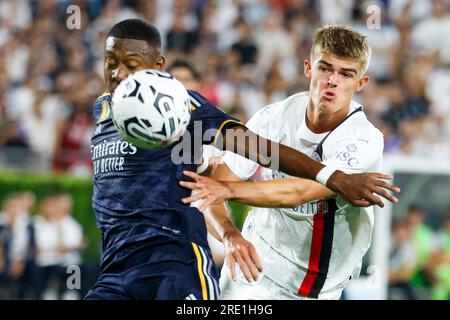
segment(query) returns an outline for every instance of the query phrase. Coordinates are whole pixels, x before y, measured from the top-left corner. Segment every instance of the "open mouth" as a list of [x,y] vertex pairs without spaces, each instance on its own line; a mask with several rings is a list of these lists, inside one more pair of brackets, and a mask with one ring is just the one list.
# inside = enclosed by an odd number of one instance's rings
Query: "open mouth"
[[330,91],[325,91],[322,93],[322,97],[327,100],[330,101],[335,99],[336,98],[336,94],[334,92]]

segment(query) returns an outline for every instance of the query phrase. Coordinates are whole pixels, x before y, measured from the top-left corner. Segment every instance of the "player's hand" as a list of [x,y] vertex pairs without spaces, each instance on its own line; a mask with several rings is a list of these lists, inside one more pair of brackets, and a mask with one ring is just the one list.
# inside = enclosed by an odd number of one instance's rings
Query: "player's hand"
[[180,181],[180,185],[186,188],[193,190],[197,190],[198,192],[188,197],[182,199],[182,203],[191,203],[196,201],[200,199],[204,199],[198,209],[202,212],[209,206],[213,204],[217,204],[227,200],[231,198],[232,194],[230,189],[226,183],[217,181],[208,177],[202,176],[190,171],[184,171],[183,174],[195,181],[193,182]]
[[247,281],[250,283],[258,280],[258,276],[263,269],[262,264],[257,253],[255,248],[252,243],[248,241],[243,237],[238,229],[225,235],[223,241],[226,255],[228,259],[232,280],[236,282],[237,276],[235,268],[236,263],[238,264]]
[[348,202],[355,206],[362,207],[367,207],[373,205],[384,207],[383,200],[378,196],[381,196],[393,203],[397,203],[398,199],[387,192],[389,191],[396,192],[400,192],[400,188],[384,181],[392,178],[391,176],[377,173],[346,174],[340,171],[335,171],[328,180],[327,187],[341,195]]

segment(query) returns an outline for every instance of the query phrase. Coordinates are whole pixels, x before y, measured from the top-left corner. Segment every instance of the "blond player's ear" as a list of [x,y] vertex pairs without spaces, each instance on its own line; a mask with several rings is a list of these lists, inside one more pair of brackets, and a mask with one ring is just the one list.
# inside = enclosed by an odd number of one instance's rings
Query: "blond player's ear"
[[304,73],[307,78],[310,78],[311,76],[311,68],[312,70],[311,62],[306,59],[304,61]]
[[370,77],[366,75],[362,77],[358,82],[358,83],[356,91],[358,92],[362,90],[368,83],[370,79]]

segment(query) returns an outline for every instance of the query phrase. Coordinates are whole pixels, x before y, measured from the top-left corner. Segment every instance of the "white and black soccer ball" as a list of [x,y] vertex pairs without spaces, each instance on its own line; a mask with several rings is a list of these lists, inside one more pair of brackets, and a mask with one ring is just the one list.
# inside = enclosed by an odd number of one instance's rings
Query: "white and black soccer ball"
[[127,141],[140,148],[149,149],[159,148],[170,144],[178,140],[184,133],[190,121],[190,101],[188,93],[183,84],[169,74],[164,72],[153,70],[143,70],[133,73],[121,82],[114,92],[111,105],[113,121],[117,129]]

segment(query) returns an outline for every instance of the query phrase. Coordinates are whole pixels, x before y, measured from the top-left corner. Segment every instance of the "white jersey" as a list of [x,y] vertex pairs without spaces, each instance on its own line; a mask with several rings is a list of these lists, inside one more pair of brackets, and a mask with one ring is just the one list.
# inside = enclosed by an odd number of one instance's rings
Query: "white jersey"
[[[370,247],[374,222],[373,207],[363,208],[354,207],[339,196],[334,195],[328,198],[310,202],[293,209],[285,208],[253,208],[249,214],[243,228],[243,235],[254,244],[263,262],[264,275],[276,284],[300,297],[327,299],[338,299],[351,276],[358,276],[363,257]],[[306,127],[305,118],[309,92],[302,92],[289,97],[283,101],[268,106],[256,113],[247,124],[248,128],[265,138],[287,145],[304,153],[328,166],[350,173],[380,171],[382,164],[383,142],[383,134],[368,121],[359,104],[351,102],[349,116],[330,133],[315,134]],[[227,152],[223,160],[236,175],[245,180],[252,176],[258,168],[257,164],[237,155]],[[290,176],[264,168],[260,180],[268,180]]]

